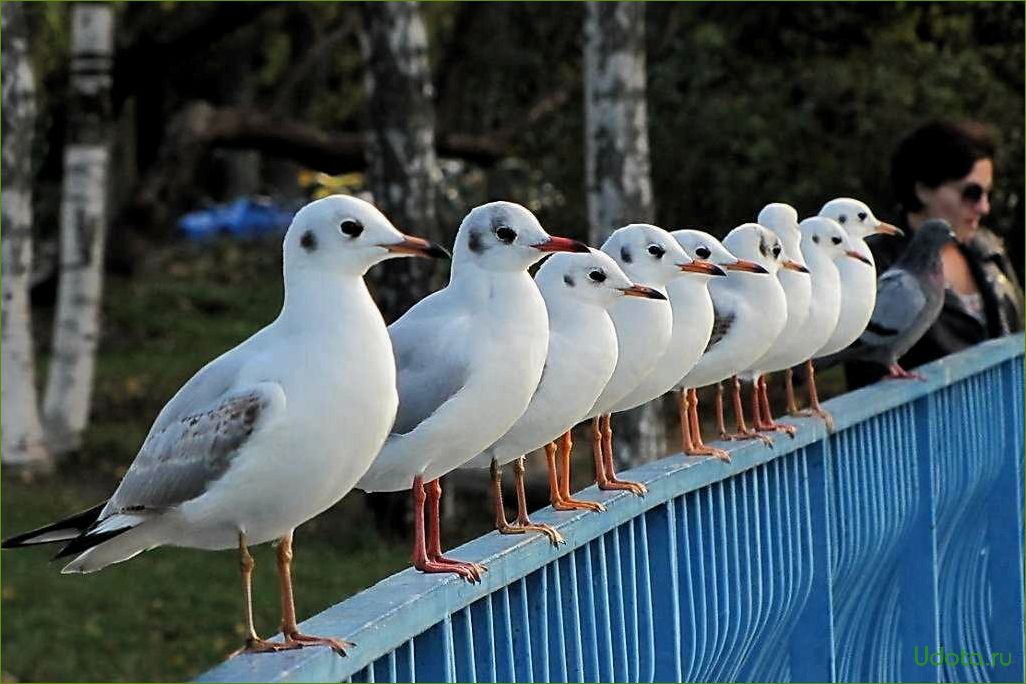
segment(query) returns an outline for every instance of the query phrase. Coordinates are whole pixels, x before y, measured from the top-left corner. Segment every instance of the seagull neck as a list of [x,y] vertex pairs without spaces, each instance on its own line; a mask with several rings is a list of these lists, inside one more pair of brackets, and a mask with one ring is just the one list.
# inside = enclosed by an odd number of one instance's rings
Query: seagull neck
[[480,267],[471,260],[454,260],[451,271],[450,282],[450,287],[464,293],[473,298],[478,297],[485,300],[491,299],[499,288],[505,292],[514,292],[525,285],[536,290],[536,286],[526,270],[513,270],[505,271],[485,269]]
[[361,275],[306,270],[289,273],[285,279],[284,303],[279,318],[280,322],[302,326],[315,322],[319,325],[349,318],[353,312],[360,311],[369,306],[373,311],[377,310]]

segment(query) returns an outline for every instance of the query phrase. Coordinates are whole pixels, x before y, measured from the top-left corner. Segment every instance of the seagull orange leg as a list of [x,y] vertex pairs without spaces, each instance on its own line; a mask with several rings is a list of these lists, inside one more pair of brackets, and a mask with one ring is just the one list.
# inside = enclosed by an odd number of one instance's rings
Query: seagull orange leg
[[[688,408],[691,433],[695,448],[689,455],[709,455],[729,463],[731,459],[729,453],[725,450],[709,446],[704,443],[701,434],[701,427],[698,412],[698,400],[697,389],[688,389],[689,397],[689,404]],[[718,401],[717,410],[720,426],[723,428],[722,393],[718,393],[717,397]]]
[[296,648],[308,645],[323,645],[329,647],[341,656],[346,656],[346,648],[355,647],[355,643],[341,639],[306,635],[299,632],[296,616],[291,573],[291,564],[293,557],[292,545],[293,533],[291,531],[279,541],[277,552],[277,562],[279,577],[283,619],[282,624],[282,630],[287,647]]
[[741,380],[736,374],[732,379],[733,388],[732,395],[732,400],[736,423],[737,432],[733,434],[729,434],[721,437],[728,440],[760,439],[768,446],[773,442],[767,437],[749,429],[745,422],[741,392]]
[[440,502],[442,491],[440,480],[436,478],[425,485],[427,496],[427,510],[428,532],[427,557],[434,562],[449,566],[451,572],[455,568],[463,568],[470,572],[475,581],[480,581],[482,573],[486,572],[486,568],[478,563],[449,559],[442,555],[440,537]]
[[908,379],[925,380],[925,377],[921,374],[914,372],[910,372],[904,369],[896,362],[888,366],[889,373],[887,378],[900,379]]
[[774,422],[772,415],[772,408],[769,401],[768,384],[764,375],[760,375],[753,384],[753,415],[755,419],[755,429],[761,431],[768,431],[785,432],[793,439],[797,431],[794,425]]
[[797,415],[799,412],[796,402],[793,381],[793,368],[788,368],[785,372],[785,377],[786,397],[787,405],[786,409],[789,415]]
[[517,522],[519,530],[539,532],[547,536],[554,547],[566,542],[560,533],[551,525],[534,523],[530,519],[527,509],[525,483],[524,478],[526,457],[521,457],[514,462],[515,487],[517,496]]
[[572,450],[572,432],[568,430],[560,437],[559,446],[560,476],[559,480],[560,492],[560,504],[552,506],[558,510],[588,510],[597,512],[606,511],[605,507],[602,503],[577,499],[573,498],[570,492],[570,462]]
[[716,398],[715,402],[717,426],[721,440],[727,439],[728,435],[726,428],[725,422],[723,402],[723,397],[724,391],[721,381],[717,386]]
[[422,475],[417,475],[414,480],[412,488],[414,527],[414,542],[412,558],[412,563],[415,568],[426,573],[440,573],[451,572],[461,575],[464,579],[473,582],[478,580],[470,570],[462,567],[457,567],[431,559],[428,554],[426,545],[425,524],[425,504],[426,498]]
[[[239,560],[245,608],[246,638],[244,647],[232,653],[231,656],[246,653],[274,652],[289,649],[284,642],[273,642],[260,638],[255,631],[252,606],[252,573],[255,566],[255,562],[248,550],[245,534],[239,532]],[[290,648],[297,648],[297,645]]]
[[550,505],[556,510],[560,510],[563,504],[559,481],[559,473],[556,458],[558,448],[555,442],[550,442],[544,446],[545,450],[548,473],[550,497]]
[[683,454],[688,454],[693,453],[696,448],[692,440],[690,430],[688,412],[688,405],[689,401],[687,391],[683,389],[678,392],[677,401],[678,417],[681,436],[681,450]]
[[810,407],[801,413],[801,415],[814,415],[823,420],[829,432],[833,432],[835,428],[833,419],[829,412],[822,408],[819,401],[815,381],[815,371],[812,359],[808,359],[806,363],[808,390]]
[[619,479],[615,473],[615,468],[613,460],[612,440],[611,417],[609,413],[602,417],[602,438],[603,464],[605,475],[605,486],[599,485],[600,489],[613,490],[623,490],[630,491],[636,495],[643,496],[647,491],[647,487],[641,483]]

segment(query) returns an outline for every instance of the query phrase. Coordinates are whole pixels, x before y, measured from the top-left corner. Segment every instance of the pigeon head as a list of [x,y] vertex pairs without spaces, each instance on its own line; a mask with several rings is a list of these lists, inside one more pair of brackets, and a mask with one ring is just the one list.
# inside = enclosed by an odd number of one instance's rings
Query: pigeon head
[[464,219],[457,233],[454,248],[454,266],[464,263],[473,263],[480,268],[492,271],[523,271],[544,257],[547,253],[556,251],[587,252],[589,247],[572,239],[550,236],[542,227],[534,214],[521,205],[510,202],[498,201],[473,208]]
[[900,260],[910,270],[917,268],[940,268],[940,249],[948,243],[957,239],[949,223],[942,219],[932,219],[925,222],[914,232],[911,240]]
[[654,225],[637,223],[625,226],[614,231],[601,247],[602,251],[613,258],[634,282],[655,287],[663,287],[673,279],[694,268],[692,259],[668,232]]
[[903,235],[903,231],[893,225],[880,221],[866,204],[856,199],[843,197],[828,201],[821,209],[818,215],[824,217],[830,218],[838,222],[851,236],[863,239],[870,235],[879,233],[893,235]]
[[866,264],[872,267],[872,263],[867,256],[862,254],[855,249],[848,234],[837,221],[823,216],[805,218],[798,226],[802,235],[802,250],[818,250],[832,260],[843,258],[851,258]]
[[696,266],[705,264],[710,267],[706,275],[727,275],[724,269],[737,262],[739,260],[725,248],[720,241],[708,233],[693,229],[684,229],[671,232],[674,238],[694,261]]
[[569,253],[555,254],[542,265],[535,277],[536,282],[546,302],[562,299],[597,305],[606,309],[625,295],[654,299],[665,299],[664,295],[655,289],[634,284],[612,258],[600,251],[592,249],[589,253]]
[[344,195],[332,195],[307,204],[296,213],[284,239],[283,249],[286,268],[290,270],[318,270],[363,275],[371,266],[386,259],[403,256],[448,257],[447,251],[424,239],[402,234],[374,205],[355,197]]
[[733,229],[725,238],[723,242],[724,247],[739,260],[735,263],[725,267],[729,271],[760,274],[775,273],[779,269],[783,246],[776,234],[756,223],[745,223]]
[[758,215],[757,222],[778,236],[783,246],[783,251],[779,257],[780,267],[793,271],[807,273],[808,269],[800,248],[801,236],[798,226],[798,213],[792,206],[782,203],[772,203],[765,206]]

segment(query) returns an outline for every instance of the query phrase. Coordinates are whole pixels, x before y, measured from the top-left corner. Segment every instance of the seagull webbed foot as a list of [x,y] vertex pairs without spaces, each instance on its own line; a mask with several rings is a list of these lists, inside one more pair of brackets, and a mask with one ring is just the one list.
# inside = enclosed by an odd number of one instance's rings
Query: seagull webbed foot
[[327,646],[343,657],[347,655],[346,649],[355,647],[356,643],[341,639],[326,637],[322,637],[307,635],[295,631],[285,634],[285,643],[295,648],[311,645],[322,645]]

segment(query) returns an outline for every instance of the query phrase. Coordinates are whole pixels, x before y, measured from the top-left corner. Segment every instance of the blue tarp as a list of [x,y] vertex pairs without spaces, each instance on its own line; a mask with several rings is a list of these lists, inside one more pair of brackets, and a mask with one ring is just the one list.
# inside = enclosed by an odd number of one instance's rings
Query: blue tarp
[[296,210],[271,201],[262,201],[251,198],[240,198],[226,205],[220,205],[188,213],[178,220],[178,229],[190,240],[203,240],[225,234],[241,237],[254,237],[267,234],[279,234],[285,232]]

